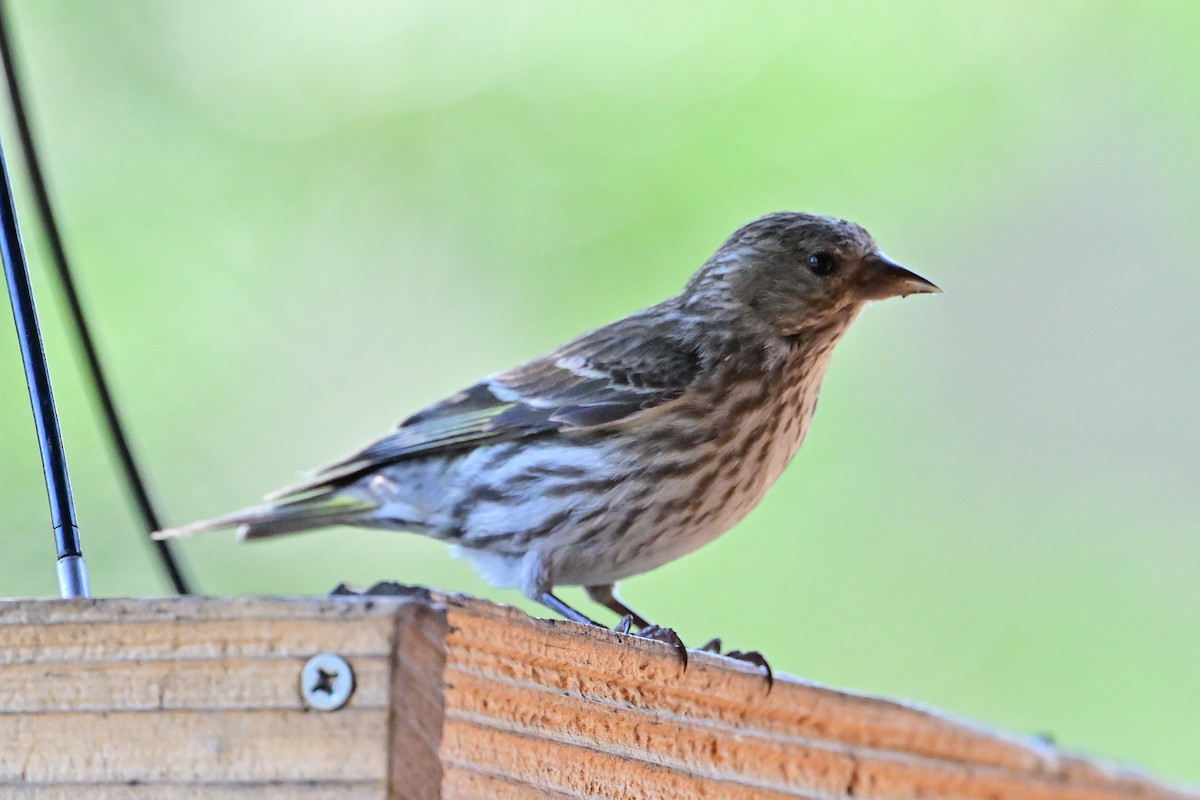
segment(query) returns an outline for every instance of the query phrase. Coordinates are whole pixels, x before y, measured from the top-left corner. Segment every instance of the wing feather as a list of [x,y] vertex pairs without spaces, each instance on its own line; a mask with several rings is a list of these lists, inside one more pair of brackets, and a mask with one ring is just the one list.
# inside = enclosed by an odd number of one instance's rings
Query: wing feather
[[560,433],[622,423],[679,398],[698,377],[702,367],[698,352],[679,344],[636,315],[577,339],[555,352],[489,378],[402,421],[392,433],[315,473],[311,479],[272,495],[273,500],[347,484],[372,471],[408,458],[474,447],[495,442]]

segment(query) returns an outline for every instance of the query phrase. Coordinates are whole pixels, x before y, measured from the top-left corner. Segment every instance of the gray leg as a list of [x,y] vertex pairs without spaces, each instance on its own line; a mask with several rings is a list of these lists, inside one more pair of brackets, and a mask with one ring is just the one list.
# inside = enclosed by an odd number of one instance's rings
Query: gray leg
[[549,591],[545,591],[534,597],[533,599],[565,618],[586,625],[594,625],[600,627],[605,627],[573,609]]
[[605,627],[572,608],[554,594],[555,577],[552,559],[536,548],[529,551],[520,558],[521,590],[526,597],[552,610],[559,615],[567,619],[581,624]]

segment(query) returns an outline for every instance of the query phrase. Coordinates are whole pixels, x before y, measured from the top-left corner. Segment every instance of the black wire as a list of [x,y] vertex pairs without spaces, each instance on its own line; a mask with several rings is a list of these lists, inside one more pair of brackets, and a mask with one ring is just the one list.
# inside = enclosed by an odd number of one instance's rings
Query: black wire
[[[79,342],[84,351],[93,388],[100,403],[112,443],[116,451],[129,488],[148,533],[161,529],[160,519],[151,500],[144,480],[136,463],[99,359],[74,282],[62,240],[55,219],[34,142],[18,79],[7,27],[7,5],[0,0],[0,45],[13,112],[28,166],[31,183],[40,218],[52,251],[53,261],[63,294],[66,298]],[[162,565],[175,591],[182,595],[190,594],[191,590],[168,541],[154,541]]]

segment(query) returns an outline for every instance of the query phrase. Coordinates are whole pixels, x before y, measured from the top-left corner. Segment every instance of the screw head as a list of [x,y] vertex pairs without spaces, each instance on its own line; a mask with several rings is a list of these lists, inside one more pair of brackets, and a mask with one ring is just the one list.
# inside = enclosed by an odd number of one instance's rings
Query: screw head
[[325,652],[314,655],[306,663],[300,672],[300,692],[302,699],[307,706],[317,711],[334,711],[344,706],[354,691],[354,675],[350,664],[341,656],[335,653]]

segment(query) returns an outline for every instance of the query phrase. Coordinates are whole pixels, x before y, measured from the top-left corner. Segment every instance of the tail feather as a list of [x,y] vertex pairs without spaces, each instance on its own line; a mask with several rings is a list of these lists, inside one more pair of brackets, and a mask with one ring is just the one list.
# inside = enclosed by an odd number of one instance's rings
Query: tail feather
[[155,540],[180,538],[206,531],[237,527],[239,539],[258,539],[336,525],[361,523],[364,517],[379,507],[376,502],[333,492],[309,497],[304,497],[280,504],[267,504],[231,513],[227,515],[174,528],[163,529],[152,534]]

